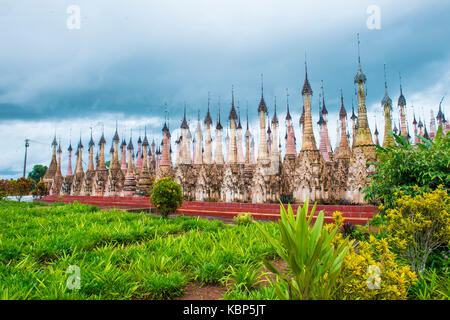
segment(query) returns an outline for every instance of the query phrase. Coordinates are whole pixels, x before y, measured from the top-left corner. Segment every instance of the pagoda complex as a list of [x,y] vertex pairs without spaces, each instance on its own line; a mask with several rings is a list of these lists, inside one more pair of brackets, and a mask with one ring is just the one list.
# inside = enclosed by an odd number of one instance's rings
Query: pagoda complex
[[[52,143],[52,156],[49,168],[43,178],[52,195],[113,196],[148,196],[154,180],[163,177],[172,177],[182,186],[185,201],[213,201],[267,203],[287,199],[291,202],[303,202],[307,199],[325,203],[336,203],[341,201],[357,204],[364,203],[363,190],[370,181],[370,176],[375,170],[374,165],[367,165],[376,160],[376,143],[384,147],[396,144],[389,132],[397,133],[406,139],[411,139],[406,119],[406,101],[401,84],[398,102],[399,124],[392,120],[393,108],[386,80],[384,86],[385,92],[380,109],[384,115],[384,134],[382,143],[376,126],[374,133],[375,141],[368,124],[365,86],[367,79],[362,70],[358,41],[358,69],[353,81],[357,89],[357,113],[353,105],[349,123],[343,94],[341,89],[337,144],[333,150],[330,142],[328,128],[328,111],[326,107],[325,91],[322,84],[319,102],[319,140],[317,145],[313,130],[312,105],[313,90],[310,83],[306,61],[303,86],[299,94],[304,98],[299,121],[301,137],[296,138],[288,91],[286,94],[286,116],[283,124],[278,117],[276,99],[271,119],[261,84],[261,96],[256,111],[259,121],[259,140],[255,147],[255,138],[249,127],[248,111],[245,131],[242,124],[239,106],[235,104],[234,88],[231,92],[231,104],[225,129],[219,105],[215,126],[211,114],[209,95],[206,116],[202,121],[198,110],[198,118],[193,135],[186,117],[186,105],[180,127],[181,133],[175,141],[174,159],[172,160],[171,133],[166,120],[162,127],[162,145],[156,145],[154,139],[150,145],[146,129],[143,138],[138,137],[136,154],[132,136],[127,144],[123,137],[119,148],[120,139],[117,126],[111,143],[109,167],[105,163],[106,141],[103,132],[98,142],[97,155],[94,161],[95,142],[91,133],[88,145],[89,156],[86,172],[83,167],[83,146],[81,136],[75,151],[75,169],[72,171],[72,143],[68,148],[68,164],[65,176],[61,174],[61,159],[62,149],[55,136]],[[443,112],[441,100],[436,120],[432,114],[428,132],[426,124],[414,114],[414,134],[433,139],[436,134],[436,126],[442,126],[444,132],[450,131],[450,125]],[[286,127],[286,136],[280,137],[280,124]],[[420,139],[414,138],[413,144],[422,143]],[[297,153],[297,141],[302,141]],[[351,126],[352,136],[347,128]]]

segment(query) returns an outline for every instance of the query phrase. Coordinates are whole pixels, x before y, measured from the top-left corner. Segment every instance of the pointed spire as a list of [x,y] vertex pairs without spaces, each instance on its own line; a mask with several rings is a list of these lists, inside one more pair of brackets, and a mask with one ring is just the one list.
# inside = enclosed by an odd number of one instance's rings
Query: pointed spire
[[321,114],[326,115],[328,114],[328,112],[325,105],[324,92],[323,79],[321,82],[322,98],[323,99],[322,104],[322,109]]
[[54,138],[51,145],[52,147],[56,147],[58,145],[56,137],[56,133],[55,132]]
[[290,114],[289,105],[289,95],[288,88],[286,88],[287,106],[287,110],[286,121],[288,121],[292,120],[292,118]]
[[184,115],[183,120],[181,126],[182,129],[189,129],[189,126],[186,119],[186,102],[184,105]]
[[358,117],[355,115],[354,108],[354,101],[352,97],[352,113],[351,120],[357,120]]
[[239,101],[238,102],[238,120],[239,118],[238,123],[237,129],[242,129],[241,120],[240,112]]
[[207,114],[205,118],[204,123],[207,125],[211,125],[212,123],[212,119],[210,113],[210,92],[208,92],[208,105]]
[[146,131],[146,127],[145,125],[144,133],[144,137],[142,145],[145,147],[145,146],[149,146],[149,144]]
[[116,127],[114,137],[113,136],[113,141],[119,141],[120,139],[118,133],[118,123],[116,119]]
[[323,113],[321,111],[321,101],[320,101],[322,96],[323,95],[319,94],[319,121],[316,123],[320,126],[324,125],[325,123],[323,116]]
[[360,44],[359,33],[357,34],[358,48],[358,71],[354,79],[354,83],[357,84],[361,82],[364,83],[368,80],[367,79],[365,75],[362,71],[361,67],[360,50]]
[[384,71],[385,89],[385,94],[382,100],[382,106],[388,105],[388,106],[392,107],[392,99],[389,97],[388,92],[387,82],[386,69],[386,64],[384,64]]
[[398,100],[398,106],[406,106],[406,100],[403,94],[402,87],[402,80],[401,75],[399,72],[400,84],[400,96]]
[[93,140],[92,131],[92,127],[91,130],[91,134],[89,144],[89,148],[93,147],[95,144]]
[[263,90],[263,74],[261,74],[261,99],[258,108],[258,113],[262,112],[267,113],[268,110],[264,99]]
[[218,109],[218,122],[216,128],[218,130],[222,130],[223,128],[223,127],[221,123],[220,107],[220,98],[219,96]]
[[442,103],[445,97],[444,95],[441,100],[439,105],[439,109],[436,119],[439,122],[444,122],[445,118],[443,113],[442,110]]
[[232,107],[230,111],[229,118],[229,120],[236,120],[238,118],[237,115],[235,108],[234,101],[234,87],[232,84]]
[[276,95],[274,98],[274,114],[272,120],[272,124],[274,125],[276,124],[277,126],[279,122],[278,121],[277,115],[276,104]]
[[307,63],[306,60],[306,52],[305,55],[305,81],[303,86],[302,93],[303,96],[307,94],[309,95],[313,95],[313,92],[308,79]]
[[340,119],[345,118],[347,117],[347,113],[345,108],[344,105],[343,97],[343,93],[342,89],[340,89],[341,99],[341,105],[340,114],[339,112]]

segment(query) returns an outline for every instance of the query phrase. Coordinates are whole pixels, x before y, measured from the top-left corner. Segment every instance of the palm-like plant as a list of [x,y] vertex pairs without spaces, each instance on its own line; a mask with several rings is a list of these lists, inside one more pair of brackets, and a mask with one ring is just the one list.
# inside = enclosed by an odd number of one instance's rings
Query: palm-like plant
[[324,227],[324,212],[320,211],[313,226],[311,226],[316,207],[315,203],[308,218],[308,199],[303,206],[298,208],[296,218],[290,205],[287,211],[281,204],[281,219],[278,224],[282,239],[275,238],[257,223],[259,229],[273,246],[281,258],[287,262],[290,271],[286,274],[282,274],[268,260],[262,260],[268,270],[276,274],[276,280],[270,280],[278,297],[285,300],[323,300],[328,299],[332,296],[336,279],[340,272],[343,261],[352,244],[347,238],[335,247],[333,241],[338,229],[337,227],[329,228]]

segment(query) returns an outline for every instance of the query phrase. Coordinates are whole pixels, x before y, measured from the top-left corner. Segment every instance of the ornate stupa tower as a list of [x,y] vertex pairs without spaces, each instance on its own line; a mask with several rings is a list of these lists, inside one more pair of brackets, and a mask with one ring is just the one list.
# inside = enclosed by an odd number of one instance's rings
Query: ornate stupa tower
[[321,87],[322,91],[322,109],[321,113],[324,121],[323,127],[325,144],[326,148],[326,152],[328,153],[328,157],[329,161],[326,162],[332,161],[333,156],[333,152],[330,141],[329,136],[327,124],[328,124],[328,120],[327,118],[328,112],[325,104],[324,91],[323,80],[322,83]]
[[364,83],[365,84],[367,79],[361,68],[361,65],[359,49],[359,33],[358,36],[358,70],[353,82],[358,85],[358,115],[356,135],[356,140],[352,152],[349,169],[347,196],[346,195],[347,200],[356,203],[363,203],[364,201],[362,191],[363,187],[367,185],[370,181],[369,177],[375,170],[374,165],[370,165],[367,169],[367,162],[375,162],[376,158],[376,151],[368,124],[365,97]]
[[340,124],[341,128],[340,129],[339,150],[336,155],[336,158],[341,159],[350,159],[350,148],[348,139],[347,134],[347,113],[344,105],[342,89],[341,90],[341,106],[339,114]]
[[216,136],[215,140],[216,142],[214,160],[215,164],[219,165],[223,165],[224,163],[224,159],[222,143],[222,133],[223,127],[221,123],[220,112],[220,105],[219,103],[219,108],[218,121],[216,127]]
[[68,155],[68,164],[66,173],[66,177],[71,176],[73,176],[72,165],[72,153],[73,149],[70,142],[68,149],[67,149],[69,154]]
[[400,109],[400,119],[401,125],[400,123],[401,136],[403,136],[407,141],[408,137],[408,132],[406,122],[406,100],[403,94],[402,87],[401,78],[401,74],[400,77],[400,95],[398,101],[398,105]]
[[237,137],[237,163],[242,164],[244,164],[244,158],[242,140],[242,130],[241,119],[240,114],[239,103],[238,101],[238,106],[239,112],[237,130],[236,129]]
[[278,127],[279,123],[277,115],[276,102],[276,98],[275,96],[274,107],[274,114],[271,122],[273,130],[272,129],[272,134],[271,155],[271,162],[273,169],[277,172],[279,171],[280,163],[279,158],[280,160],[280,151],[277,141],[278,143]]
[[269,159],[271,159],[271,155],[272,141],[272,132],[270,122],[270,117],[268,112],[267,117],[268,118],[267,125],[267,145],[268,155]]
[[305,112],[303,121],[303,129],[302,146],[299,155],[297,159],[295,179],[295,188],[293,193],[294,201],[303,202],[308,198],[313,201],[323,198],[328,188],[322,179],[321,173],[325,171],[325,162],[320,152],[317,148],[313,131],[311,111],[311,97],[313,93],[308,77],[308,73],[306,61],[305,62],[305,79],[302,91],[302,94],[304,98],[304,110]]
[[251,134],[249,128],[248,108],[248,104],[247,106],[247,125],[245,135],[245,144],[246,148],[245,157],[245,163],[247,166],[251,164],[251,157],[250,153],[251,151],[250,147],[251,141]]
[[148,154],[149,144],[146,131],[146,127],[145,126],[144,136],[143,143],[142,141],[143,153],[143,160],[141,172],[139,177],[138,186],[138,190],[139,194],[145,196],[149,196],[149,193],[151,189],[152,184],[148,164]]
[[186,119],[186,104],[184,107],[184,117],[181,125],[182,133],[182,159],[180,163],[183,164],[191,164],[192,162],[190,148],[189,126]]
[[168,128],[167,123],[165,123],[163,129],[162,128],[163,134],[163,148],[162,152],[161,159],[160,167],[171,167],[170,158],[169,151],[170,153],[170,132]]
[[203,156],[202,152],[203,140],[201,124],[200,119],[200,112],[198,109],[198,116],[197,127],[195,132],[195,136],[194,157],[194,165],[202,165],[203,163]]
[[237,162],[237,146],[236,131],[237,125],[236,121],[238,117],[235,109],[234,100],[234,91],[232,88],[232,105],[229,116],[230,124],[230,138],[229,153],[227,157],[227,163],[230,164],[236,164]]
[[[106,190],[105,190],[108,174],[105,161],[105,148],[106,140],[104,136],[104,132],[102,130],[102,135],[99,141],[99,150],[100,148],[99,154],[96,171],[94,181],[93,195],[103,196]],[[112,154],[113,157],[113,151]]]
[[43,180],[47,185],[48,189],[51,190],[54,179],[56,174],[57,168],[57,150],[58,142],[57,144],[56,133],[55,135],[51,145],[52,147],[52,156],[50,164],[45,174],[44,175]]
[[[261,90],[261,99],[258,108],[258,113],[260,117],[260,131],[259,142],[257,162],[259,163],[268,164],[269,162],[268,150],[267,146],[266,127],[265,116],[268,112],[268,110],[265,102],[264,100],[263,83],[262,81]],[[263,77],[261,74],[261,78]]]
[[82,195],[87,196],[88,196],[92,195],[93,191],[94,183],[95,172],[94,161],[94,148],[95,144],[93,140],[92,133],[92,128],[91,131],[91,135],[88,147],[89,156],[88,167],[86,171],[85,176],[82,187]]
[[328,196],[329,199],[340,200],[345,197],[345,195],[347,188],[348,172],[350,161],[351,154],[349,142],[347,132],[347,113],[344,105],[342,89],[341,90],[341,106],[339,114],[340,124],[340,130],[339,147],[336,148],[334,160],[331,167],[332,168],[328,167],[329,171],[328,170],[329,174],[333,176],[330,183],[331,187],[331,191]]
[[303,130],[302,145],[301,152],[308,151],[317,151],[316,143],[313,131],[311,111],[311,97],[313,93],[308,78],[307,66],[305,62],[305,80],[304,85],[302,90],[302,94],[304,97],[304,111],[305,111],[303,123]]
[[294,132],[294,128],[292,123],[292,119],[289,108],[289,93],[287,88],[286,90],[286,99],[287,103],[286,120],[287,131],[286,142],[285,161],[288,159],[295,160],[296,158],[295,136]]
[[142,140],[140,135],[139,135],[137,143],[138,143],[138,149],[136,163],[135,167],[136,169],[136,174],[139,174],[142,168],[143,163],[142,150]]
[[209,165],[213,163],[212,154],[212,142],[211,131],[212,119],[210,113],[210,97],[208,92],[208,107],[206,116],[204,121],[205,127],[205,146],[204,159],[204,163]]
[[135,194],[136,190],[136,180],[133,168],[133,159],[132,159],[134,147],[132,141],[132,135],[130,135],[130,139],[128,144],[127,146],[128,154],[128,158],[127,169],[124,184],[123,190],[123,194],[126,196],[132,196]]
[[389,97],[388,92],[387,82],[386,71],[386,65],[384,65],[385,90],[385,94],[381,102],[382,106],[384,109],[384,115],[385,125],[383,143],[383,147],[385,148],[389,146],[395,146],[394,139],[389,133],[393,132],[392,131],[392,114],[391,116],[392,108],[392,99]]
[[80,139],[77,147],[76,158],[76,163],[74,179],[73,180],[71,194],[73,195],[77,195],[81,193],[82,183],[83,185],[84,179],[84,173],[82,157],[82,153],[83,145],[81,139],[81,133],[80,135]]
[[117,125],[117,120],[116,122],[116,128],[115,133],[113,137],[113,141],[114,149],[113,147],[114,152],[110,163],[110,169],[115,170],[120,169],[119,158],[119,143],[120,139],[118,134]]
[[121,145],[121,164],[120,162],[122,172],[126,175],[127,167],[126,150],[127,152],[127,144],[124,138],[123,139]]
[[61,171],[61,154],[62,156],[61,142],[59,141],[57,153],[58,157],[56,170],[54,179],[50,193],[52,195],[59,195],[62,187],[63,179]]
[[357,126],[357,122],[358,118],[355,113],[354,110],[354,102],[352,97],[352,115],[350,119],[352,120],[352,151],[356,141]]
[[321,110],[320,101],[320,97],[319,99],[319,121],[316,123],[319,125],[320,131],[320,138],[319,149],[322,156],[327,163],[331,162],[327,148],[326,142],[326,138],[325,123],[326,123],[323,116],[323,112]]

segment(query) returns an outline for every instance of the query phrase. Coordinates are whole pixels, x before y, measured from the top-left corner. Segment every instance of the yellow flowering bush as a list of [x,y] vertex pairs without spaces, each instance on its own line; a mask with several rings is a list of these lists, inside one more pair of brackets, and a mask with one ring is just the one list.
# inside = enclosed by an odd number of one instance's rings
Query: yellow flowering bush
[[[341,272],[338,277],[336,283],[336,290],[333,298],[343,300],[400,300],[407,299],[407,294],[410,287],[417,279],[416,273],[412,272],[410,266],[400,265],[396,262],[396,255],[390,249],[387,239],[378,239],[371,235],[369,239],[355,244],[349,251],[344,259]],[[342,213],[336,211],[333,215],[335,220],[334,224],[329,225],[329,229],[335,226],[339,227],[343,225]],[[334,240],[335,245],[344,240],[342,234],[337,234]]]
[[409,195],[401,195],[397,200],[397,206],[393,209],[388,209],[387,214],[389,222],[387,227],[392,245],[399,249],[404,257],[410,262],[413,271],[418,270],[421,274],[425,269],[427,260],[432,251],[442,245],[448,246],[450,242],[450,198],[446,190],[441,186],[432,192],[428,192],[413,197]]

